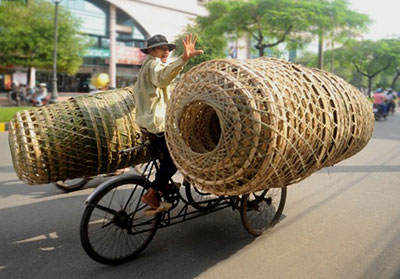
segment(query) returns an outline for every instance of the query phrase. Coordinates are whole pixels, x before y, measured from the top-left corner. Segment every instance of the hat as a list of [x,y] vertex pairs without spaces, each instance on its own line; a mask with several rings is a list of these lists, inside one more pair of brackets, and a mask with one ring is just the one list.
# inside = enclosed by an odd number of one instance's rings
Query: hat
[[40,83],[39,86],[46,87],[46,83]]
[[171,51],[177,47],[175,46],[177,45],[168,43],[168,42],[165,36],[161,35],[158,34],[153,36],[146,41],[146,46],[147,47],[139,49],[144,53],[147,54],[149,54],[149,49],[160,46],[165,45],[167,45],[170,51]]

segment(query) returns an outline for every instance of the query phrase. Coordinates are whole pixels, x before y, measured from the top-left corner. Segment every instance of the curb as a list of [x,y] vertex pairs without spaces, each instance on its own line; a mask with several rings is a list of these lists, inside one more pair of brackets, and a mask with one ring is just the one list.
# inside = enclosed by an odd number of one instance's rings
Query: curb
[[7,122],[0,122],[0,132],[3,132],[8,131],[9,125],[9,123]]

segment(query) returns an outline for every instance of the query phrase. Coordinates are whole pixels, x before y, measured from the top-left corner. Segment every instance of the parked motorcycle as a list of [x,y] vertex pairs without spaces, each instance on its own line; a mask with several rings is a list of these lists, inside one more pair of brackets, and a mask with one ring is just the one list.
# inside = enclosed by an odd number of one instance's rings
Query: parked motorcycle
[[14,103],[15,102],[17,106],[20,106],[22,101],[24,100],[24,98],[23,93],[17,90],[18,91],[10,91],[8,97],[9,97],[9,101],[12,103]]

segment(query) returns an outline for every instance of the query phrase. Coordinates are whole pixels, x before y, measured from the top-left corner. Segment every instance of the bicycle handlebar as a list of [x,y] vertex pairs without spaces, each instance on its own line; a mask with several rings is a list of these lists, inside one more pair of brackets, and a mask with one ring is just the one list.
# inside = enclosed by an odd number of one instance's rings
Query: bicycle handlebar
[[119,154],[123,154],[134,151],[140,149],[144,149],[142,148],[149,147],[151,142],[147,141],[145,143],[135,146],[119,151]]

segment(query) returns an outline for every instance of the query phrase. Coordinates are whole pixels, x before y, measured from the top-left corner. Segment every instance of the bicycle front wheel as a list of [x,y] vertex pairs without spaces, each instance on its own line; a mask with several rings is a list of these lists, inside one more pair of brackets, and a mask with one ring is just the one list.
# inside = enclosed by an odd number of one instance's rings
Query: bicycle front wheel
[[274,226],[279,220],[282,214],[285,204],[287,191],[286,186],[282,188],[271,188],[261,191],[245,195],[242,196],[241,205],[241,216],[242,222],[246,230],[251,234],[255,236],[258,236]]
[[154,236],[160,222],[160,214],[148,218],[144,213],[145,209],[150,208],[140,200],[145,191],[142,179],[129,178],[129,179],[116,181],[98,193],[86,207],[83,214],[81,222],[80,231],[81,242],[84,249],[91,258],[99,263],[115,265],[131,260],[143,251],[151,241]]

